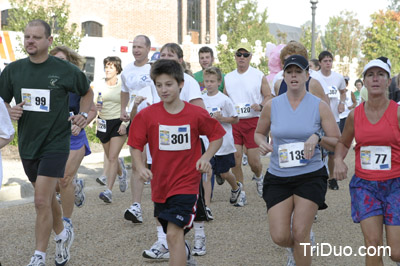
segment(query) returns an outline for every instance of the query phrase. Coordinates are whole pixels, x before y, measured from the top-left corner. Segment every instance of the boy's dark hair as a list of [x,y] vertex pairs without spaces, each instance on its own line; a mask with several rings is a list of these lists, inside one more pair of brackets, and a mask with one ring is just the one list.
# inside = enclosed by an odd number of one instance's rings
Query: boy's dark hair
[[357,79],[354,84],[355,87],[357,83],[361,83],[362,87],[363,85],[363,83],[361,79]]
[[120,74],[122,72],[121,59],[119,57],[115,56],[110,56],[108,57],[107,57],[103,60],[104,68],[109,64],[114,65],[117,71],[117,74]]
[[206,75],[216,75],[218,80],[218,81],[222,81],[222,74],[219,68],[217,67],[212,66],[210,67],[209,67],[203,70],[203,76]]
[[213,51],[210,47],[206,46],[204,46],[200,48],[198,54],[199,55],[202,53],[210,53],[212,58],[213,57],[214,57]]
[[317,68],[318,66],[318,71],[320,69],[320,65],[318,59],[311,59],[310,62],[312,62]]
[[323,51],[319,54],[318,59],[320,63],[325,57],[328,57],[332,59],[333,61],[333,55],[328,51]]
[[178,83],[178,84],[184,81],[184,76],[183,72],[182,67],[179,63],[174,60],[164,59],[160,59],[155,62],[151,67],[150,76],[154,83],[156,83],[156,78],[163,74],[169,75],[170,76],[174,78]]

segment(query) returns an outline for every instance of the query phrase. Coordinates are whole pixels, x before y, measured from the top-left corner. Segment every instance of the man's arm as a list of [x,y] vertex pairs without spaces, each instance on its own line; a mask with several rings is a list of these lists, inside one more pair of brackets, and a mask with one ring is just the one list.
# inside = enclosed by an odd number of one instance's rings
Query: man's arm
[[[89,113],[90,109],[92,105],[93,99],[93,91],[89,86],[89,88],[86,94],[82,96],[81,95],[80,106],[80,112]],[[87,122],[87,118],[80,114],[76,115],[75,115],[70,118],[72,120],[74,124],[81,128],[83,128],[86,126]]]
[[125,122],[129,121],[129,116],[126,111],[126,108],[129,101],[129,92],[127,92],[121,91],[121,97],[120,95],[121,103],[121,112],[120,119]]
[[263,76],[262,80],[261,89],[261,94],[262,94],[264,98],[263,97],[262,105],[265,106],[268,101],[273,98],[272,97],[271,90],[267,79],[266,76]]

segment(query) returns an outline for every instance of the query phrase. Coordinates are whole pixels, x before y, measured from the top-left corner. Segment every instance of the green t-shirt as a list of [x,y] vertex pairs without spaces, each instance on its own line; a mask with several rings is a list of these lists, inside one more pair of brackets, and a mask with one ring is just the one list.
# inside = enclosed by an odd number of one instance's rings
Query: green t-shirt
[[23,114],[18,121],[18,145],[21,158],[26,159],[36,159],[45,153],[69,153],[70,144],[71,124],[68,120],[69,115],[68,102],[69,99],[68,92],[73,92],[79,95],[85,95],[89,88],[89,82],[84,73],[78,68],[69,62],[50,56],[45,62],[38,64],[34,64],[27,58],[16,61],[7,66],[1,74],[0,79],[0,95],[8,104],[14,97],[17,104],[21,102],[23,97],[26,102],[24,109]]
[[[195,73],[194,72],[194,77],[198,82],[200,86],[201,92],[202,90],[202,93],[205,88],[203,74],[203,70],[202,70]],[[219,87],[218,88],[219,91],[223,92],[224,86],[224,74],[222,74],[222,81]]]

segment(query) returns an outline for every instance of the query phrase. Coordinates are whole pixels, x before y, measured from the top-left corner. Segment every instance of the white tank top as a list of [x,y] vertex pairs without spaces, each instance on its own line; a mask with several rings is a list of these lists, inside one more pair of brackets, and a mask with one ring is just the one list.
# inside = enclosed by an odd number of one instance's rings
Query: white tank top
[[250,66],[249,66],[248,70],[241,74],[236,70],[229,73],[225,76],[225,81],[226,91],[228,95],[231,99],[238,113],[239,118],[243,119],[255,117],[259,117],[261,113],[249,108],[252,104],[261,104],[263,100],[263,97],[261,93],[261,89],[262,79],[264,75],[262,72]]

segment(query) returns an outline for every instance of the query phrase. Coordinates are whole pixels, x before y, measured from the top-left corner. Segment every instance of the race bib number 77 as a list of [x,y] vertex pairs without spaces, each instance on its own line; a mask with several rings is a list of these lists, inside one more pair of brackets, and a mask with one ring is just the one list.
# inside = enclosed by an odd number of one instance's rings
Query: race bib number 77
[[391,168],[391,147],[389,146],[364,146],[360,148],[360,153],[361,165],[362,169],[371,170],[390,170]]

